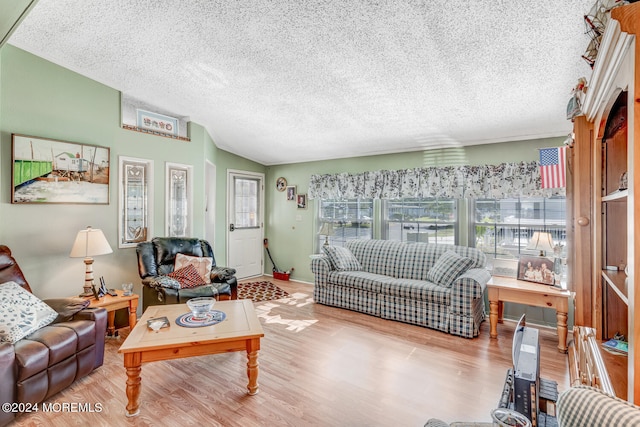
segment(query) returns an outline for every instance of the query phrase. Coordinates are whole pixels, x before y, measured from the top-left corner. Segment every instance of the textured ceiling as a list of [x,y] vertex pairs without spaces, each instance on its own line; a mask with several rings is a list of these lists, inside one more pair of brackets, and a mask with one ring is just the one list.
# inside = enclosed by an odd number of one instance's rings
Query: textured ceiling
[[582,16],[592,7],[594,0],[485,1],[337,0],[254,0],[248,1],[162,0],[40,0],[8,42],[14,45],[179,116],[185,116],[203,125],[221,148],[266,165],[566,135],[572,127],[565,115],[571,90],[580,76],[590,76],[590,68],[581,57],[588,43]]

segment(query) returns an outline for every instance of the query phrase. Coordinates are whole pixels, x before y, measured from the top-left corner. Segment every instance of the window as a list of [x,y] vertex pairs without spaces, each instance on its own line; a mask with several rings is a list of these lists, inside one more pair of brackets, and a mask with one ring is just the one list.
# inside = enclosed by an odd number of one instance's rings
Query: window
[[176,164],[167,162],[166,165],[167,184],[166,191],[166,235],[170,237],[185,237],[191,235],[192,223],[192,179],[193,167],[189,165]]
[[135,247],[137,243],[147,240],[148,235],[152,235],[151,225],[152,219],[149,210],[153,203],[153,192],[152,188],[153,178],[153,161],[120,156],[119,161],[119,207],[120,211],[119,230],[119,248]]
[[[316,242],[319,250],[328,235],[328,240],[331,245],[343,246],[347,240],[357,239],[371,239],[373,235],[373,230],[374,212],[372,199],[350,199],[346,200],[321,200],[319,204],[319,228],[322,232],[327,234],[318,234]],[[324,224],[330,224],[330,227],[324,226]]]
[[258,222],[259,216],[259,197],[260,179],[239,177],[234,177],[235,196],[234,223],[235,228],[256,228],[259,226]]
[[382,235],[384,239],[412,242],[454,244],[458,241],[457,236],[457,218],[456,199],[440,199],[404,198],[399,200],[387,200],[383,202],[384,221],[382,229]]
[[474,221],[473,233],[474,246],[483,251],[490,257],[505,258],[516,258],[521,254],[536,255],[535,251],[526,249],[530,239],[535,231],[542,231],[549,232],[553,239],[553,243],[561,248],[566,248],[566,223],[565,219],[566,201],[564,197],[546,198],[484,199],[478,199],[473,203]]

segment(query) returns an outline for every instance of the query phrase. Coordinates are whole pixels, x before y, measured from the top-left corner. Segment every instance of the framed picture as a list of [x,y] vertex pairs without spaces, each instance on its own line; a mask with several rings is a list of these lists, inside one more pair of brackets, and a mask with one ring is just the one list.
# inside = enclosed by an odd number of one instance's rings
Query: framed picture
[[512,259],[496,258],[492,260],[492,275],[497,276],[516,278],[518,271],[518,259]]
[[138,128],[160,133],[163,133],[171,135],[178,135],[178,119],[176,118],[156,113],[140,109],[136,109],[136,124]]
[[110,149],[105,147],[16,134],[12,134],[12,190],[11,203],[36,203],[109,204],[109,185]]
[[286,189],[286,196],[288,201],[295,201],[296,199],[296,186],[287,186]]
[[545,257],[533,256],[521,256],[518,263],[518,279],[528,281],[550,285],[554,285],[555,279],[553,269],[553,261]]
[[306,209],[307,207],[307,195],[305,194],[297,194],[297,208],[300,209]]

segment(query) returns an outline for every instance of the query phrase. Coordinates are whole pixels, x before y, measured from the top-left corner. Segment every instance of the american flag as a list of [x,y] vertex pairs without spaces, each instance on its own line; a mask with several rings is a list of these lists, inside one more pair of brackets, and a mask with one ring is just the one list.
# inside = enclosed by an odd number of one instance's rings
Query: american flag
[[540,169],[542,185],[542,188],[553,188],[566,187],[566,173],[565,164],[566,146],[549,148],[540,149]]

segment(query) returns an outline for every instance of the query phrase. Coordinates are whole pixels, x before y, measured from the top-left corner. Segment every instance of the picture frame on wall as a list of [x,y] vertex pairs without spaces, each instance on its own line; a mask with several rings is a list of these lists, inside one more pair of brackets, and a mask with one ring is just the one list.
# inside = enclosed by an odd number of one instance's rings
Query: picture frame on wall
[[106,147],[17,134],[12,134],[12,182],[11,203],[18,204],[26,203],[45,204],[109,204],[109,193],[110,148]]
[[307,195],[305,194],[297,194],[296,198],[297,202],[297,208],[300,209],[306,209],[307,207]]
[[296,191],[296,186],[287,186],[286,189],[286,193],[287,201],[295,201],[297,192]]
[[553,261],[545,257],[535,256],[521,256],[518,263],[518,274],[517,278],[521,280],[551,285],[555,285],[555,277],[553,269],[554,264]]
[[138,128],[154,132],[162,133],[174,136],[179,135],[179,123],[177,118],[149,111],[141,109],[136,109],[136,123]]

